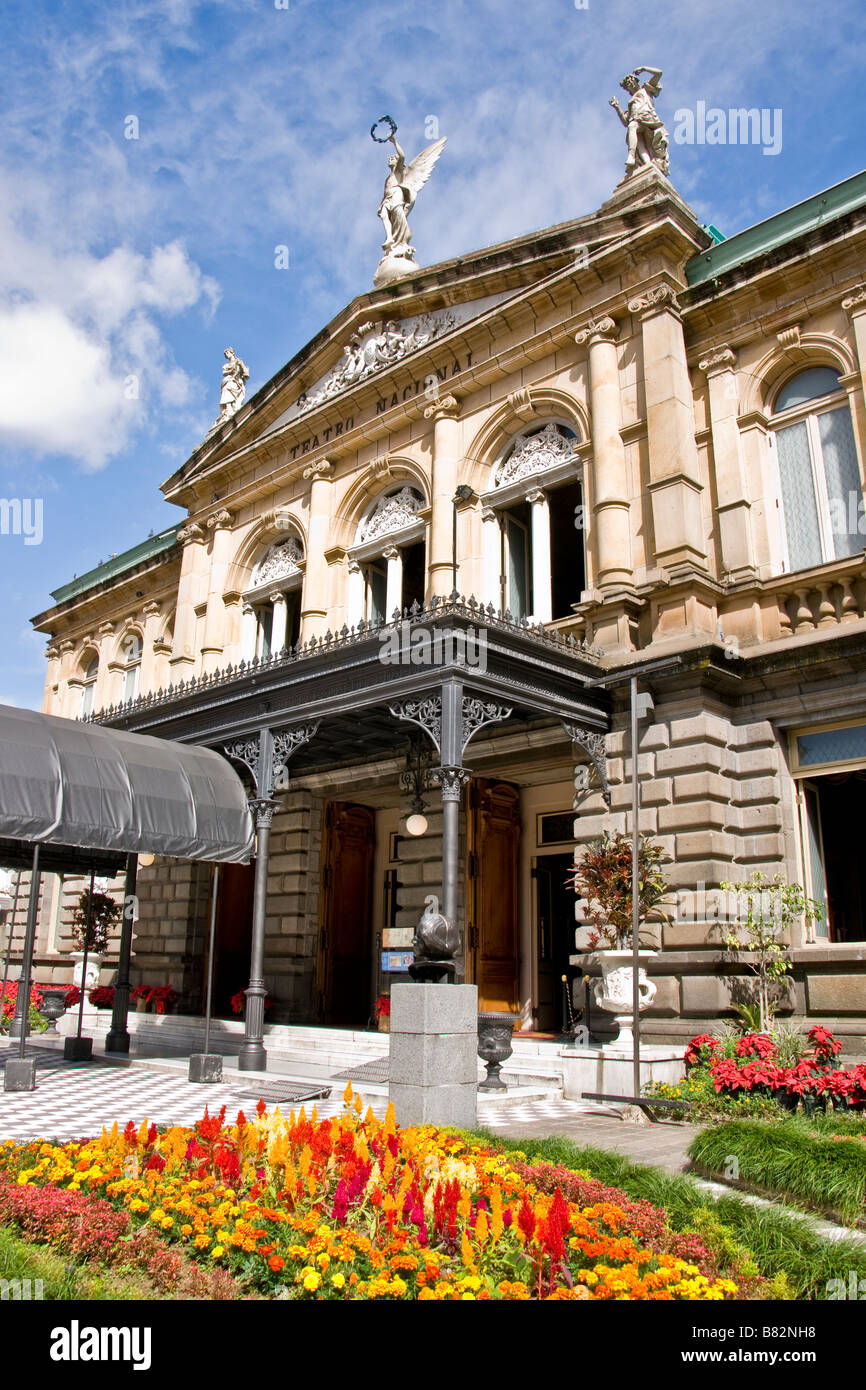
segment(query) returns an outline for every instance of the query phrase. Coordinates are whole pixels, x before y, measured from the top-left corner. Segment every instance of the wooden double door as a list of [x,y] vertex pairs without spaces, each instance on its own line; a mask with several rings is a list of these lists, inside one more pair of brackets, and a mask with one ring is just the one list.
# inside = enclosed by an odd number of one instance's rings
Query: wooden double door
[[479,1010],[514,1011],[519,1007],[519,866],[520,832],[519,788],[507,782],[476,778],[470,783],[467,825],[466,930],[466,980],[477,984],[479,992]]
[[329,802],[325,808],[322,845],[317,986],[319,1020],[328,1026],[364,1028],[372,1014],[373,948],[372,912],[375,839],[375,813],[370,808],[346,802]]

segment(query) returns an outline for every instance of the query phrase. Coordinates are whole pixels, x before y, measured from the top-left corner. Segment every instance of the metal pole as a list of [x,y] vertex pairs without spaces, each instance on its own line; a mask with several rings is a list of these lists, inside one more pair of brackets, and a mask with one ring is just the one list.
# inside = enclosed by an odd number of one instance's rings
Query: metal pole
[[129,1005],[131,949],[135,923],[137,864],[137,855],[130,853],[127,857],[123,915],[119,948],[118,967],[113,1000],[111,1027],[106,1039],[105,1052],[128,1053],[130,1049],[130,1039],[128,1029],[128,1009]]
[[35,941],[40,878],[39,861],[39,846],[38,842],[33,845],[30,891],[23,949],[22,967],[18,987],[18,996],[16,1002],[16,1022],[20,1013],[19,1058],[24,1060],[28,1019],[32,968],[32,958]]
[[246,991],[245,1034],[238,1060],[239,1070],[267,1070],[267,1055],[263,1041],[265,987],[263,976],[269,842],[272,817],[279,803],[263,796],[250,802],[256,821],[257,849],[256,859],[249,986]]
[[213,870],[212,896],[206,998],[206,1020],[204,1047],[204,1055],[209,1054],[209,1044],[212,1008],[212,995],[214,964],[215,934],[217,910],[218,882],[219,863],[214,863]]
[[83,959],[81,965],[80,999],[79,1004],[79,1016],[76,1036],[80,1039],[82,1035],[83,1019],[86,985],[86,976],[93,908],[93,900],[95,877],[95,868],[91,869],[88,907],[85,928]]
[[453,520],[452,535],[452,593],[456,595],[457,591],[457,504],[456,500],[452,499],[452,516]]
[[640,997],[639,978],[640,958],[639,954],[640,942],[639,847],[640,843],[639,828],[639,808],[640,804],[638,764],[638,703],[637,678],[633,676],[630,682],[631,706],[632,799],[632,945],[633,967],[633,1093],[635,1098],[640,1097]]
[[17,911],[20,889],[21,869],[17,869],[16,878],[15,893],[11,915],[9,920],[2,985],[0,992],[0,1017],[5,1004],[5,993],[8,980],[8,976],[15,925],[15,918]]

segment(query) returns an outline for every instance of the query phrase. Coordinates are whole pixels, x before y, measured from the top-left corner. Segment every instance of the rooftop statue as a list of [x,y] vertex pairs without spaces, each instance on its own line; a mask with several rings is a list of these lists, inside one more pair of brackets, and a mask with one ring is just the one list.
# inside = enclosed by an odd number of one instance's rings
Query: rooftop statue
[[[383,197],[378,210],[385,232],[384,251],[373,280],[377,288],[412,273],[415,268],[415,252],[411,244],[411,230],[407,221],[420,190],[428,180],[446,142],[444,137],[430,144],[407,165],[404,151],[396,140],[397,126],[390,116],[383,116],[371,129],[371,137],[379,143],[392,143],[395,151],[389,158],[389,172],[385,182]],[[377,125],[387,124],[391,130],[387,138],[376,135]]]
[[[624,77],[620,85],[629,95],[628,111],[624,111],[615,96],[609,100],[626,129],[628,153],[626,163],[626,176],[634,174],[639,168],[653,164],[665,175],[669,174],[668,133],[655,108],[654,99],[661,91],[661,69],[639,67]],[[648,81],[641,83],[640,78],[643,73],[649,74]]]
[[228,347],[224,353],[226,361],[222,369],[222,386],[220,400],[220,413],[212,429],[222,424],[234,415],[243,403],[245,392],[245,383],[250,374],[248,366],[237,356],[232,347]]

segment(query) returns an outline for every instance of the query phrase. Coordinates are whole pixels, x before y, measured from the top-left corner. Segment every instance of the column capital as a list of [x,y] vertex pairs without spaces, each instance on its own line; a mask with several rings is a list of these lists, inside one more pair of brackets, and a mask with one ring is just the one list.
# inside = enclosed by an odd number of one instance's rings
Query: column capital
[[666,311],[671,312],[679,316],[680,312],[679,298],[675,290],[666,283],[661,283],[628,301],[628,313],[647,315]]
[[615,341],[617,333],[617,323],[610,315],[605,315],[598,318],[591,318],[584,329],[575,334],[574,341],[579,347],[587,343],[591,346],[595,341]]
[[400,551],[398,547],[392,544],[383,549],[382,556],[387,560],[395,560],[400,558]]
[[270,601],[272,605],[276,605],[279,603],[286,604],[286,593],[282,591],[278,591],[270,596]]
[[233,526],[234,514],[225,509],[221,509],[210,516],[207,520],[206,524],[208,529],[215,532],[218,530],[229,529]]
[[59,658],[60,652],[60,648],[50,643],[46,648],[45,653],[45,657],[47,660],[51,660]]
[[303,479],[312,481],[321,480],[330,480],[334,472],[334,466],[333,462],[327,459],[320,459],[312,462],[303,469]]
[[866,313],[866,285],[860,285],[848,296],[842,302],[842,307],[852,318],[859,315]]
[[156,600],[149,600],[143,604],[142,611],[146,618],[154,615],[160,613],[160,603]]
[[541,487],[536,486],[525,494],[525,500],[534,505],[547,502],[547,495]]
[[204,543],[205,535],[203,528],[197,523],[191,522],[179,530],[177,534],[178,542],[185,547],[191,544],[200,544]]
[[699,370],[708,376],[715,375],[720,372],[733,370],[737,362],[736,353],[726,344],[720,344],[710,350],[707,356],[699,361]]
[[[113,635],[115,631],[115,624],[110,621],[105,621],[99,625],[97,630],[100,637],[107,637]],[[92,638],[87,638],[86,641],[92,641]]]
[[484,504],[481,509],[481,517],[483,522],[496,522],[498,519],[496,510],[492,505]]
[[430,779],[441,787],[442,801],[460,802],[463,787],[471,778],[471,770],[460,766],[439,766],[430,769]]
[[59,650],[61,654],[67,654],[75,649],[75,643],[70,639],[65,639],[59,643]]
[[425,419],[431,419],[435,422],[441,419],[458,419],[462,403],[453,395],[445,395],[437,399],[424,409],[424,415]]

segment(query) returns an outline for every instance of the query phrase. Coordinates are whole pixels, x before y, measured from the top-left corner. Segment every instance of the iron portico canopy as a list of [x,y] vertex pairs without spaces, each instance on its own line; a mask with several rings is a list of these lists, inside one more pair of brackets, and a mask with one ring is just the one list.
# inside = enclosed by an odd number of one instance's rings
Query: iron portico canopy
[[254,827],[243,784],[228,760],[211,749],[0,705],[0,840],[133,854],[147,852],[181,858],[248,863],[253,851]]

